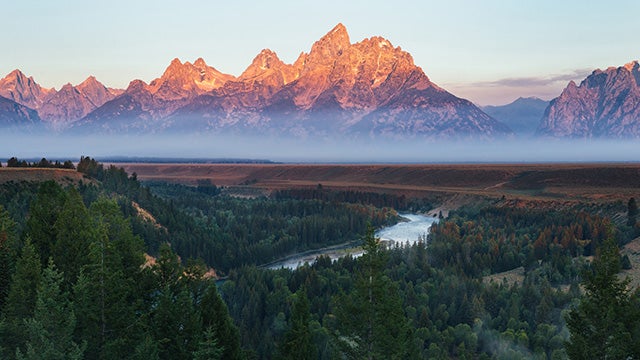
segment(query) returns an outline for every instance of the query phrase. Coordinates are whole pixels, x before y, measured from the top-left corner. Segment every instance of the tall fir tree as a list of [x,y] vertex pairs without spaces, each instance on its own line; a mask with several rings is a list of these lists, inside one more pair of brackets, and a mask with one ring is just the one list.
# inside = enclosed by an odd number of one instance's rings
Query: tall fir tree
[[76,319],[68,293],[63,288],[63,274],[58,271],[51,260],[48,266],[43,270],[41,283],[38,289],[35,310],[32,318],[25,320],[28,336],[24,354],[20,349],[16,349],[16,359],[34,360],[36,359],[67,360],[82,359],[84,350],[85,344],[79,345],[74,342],[73,335],[76,323]]
[[8,212],[0,204],[0,318],[1,316],[5,301],[8,295],[11,278],[14,271],[15,262],[17,257],[18,245],[16,231],[16,225]]
[[66,202],[67,195],[60,185],[53,181],[46,181],[39,186],[37,195],[30,206],[25,228],[25,234],[31,237],[33,243],[39,253],[42,266],[46,266],[50,257],[52,256],[52,247],[56,240],[56,229],[54,226]]
[[99,234],[97,225],[89,215],[88,210],[84,204],[81,196],[75,188],[70,188],[68,196],[60,213],[54,225],[56,236],[55,242],[52,248],[52,254],[53,260],[56,265],[64,275],[64,283],[65,289],[69,290],[76,281],[82,267],[89,263],[90,244],[98,241]]
[[142,245],[139,238],[132,234],[130,223],[125,220],[115,202],[105,199],[99,199],[91,205],[90,214],[96,226],[97,240],[90,244],[88,262],[83,268],[74,287],[75,311],[78,318],[77,337],[89,340],[85,355],[90,358],[125,358],[141,339],[140,317],[136,315],[142,311],[142,299],[141,292],[137,285],[143,262]]
[[585,291],[577,307],[573,308],[566,317],[567,326],[570,332],[570,339],[566,344],[567,353],[571,359],[633,359],[640,358],[640,312],[638,292],[630,293],[629,279],[622,280],[617,277],[620,270],[620,259],[619,250],[614,238],[611,234],[601,245],[593,262],[591,270],[585,273],[583,283]]
[[317,359],[317,351],[311,335],[310,324],[311,317],[309,301],[305,287],[301,287],[295,294],[289,323],[289,328],[285,335],[279,350],[283,359],[290,360]]
[[217,360],[226,359],[222,356],[223,354],[223,347],[219,345],[218,340],[214,331],[210,328],[205,330],[203,336],[203,340],[199,343],[197,348],[193,354],[193,360]]
[[152,270],[156,279],[156,286],[150,318],[151,328],[158,346],[159,359],[189,358],[197,348],[202,330],[200,314],[193,302],[193,298],[183,274],[184,270],[177,255],[172,251],[168,245],[164,245],[161,249],[161,253]]
[[339,322],[338,342],[347,358],[356,359],[404,359],[410,354],[415,354],[415,346],[412,339],[409,321],[404,313],[398,287],[383,273],[387,260],[387,254],[381,244],[379,239],[375,237],[373,228],[369,226],[363,240],[363,247],[364,253],[358,262],[359,268],[355,288],[350,294],[338,298],[335,302],[337,307],[336,311]]
[[230,316],[226,305],[217,291],[215,283],[211,283],[207,288],[200,304],[200,310],[202,318],[202,324],[203,328],[212,330],[218,340],[218,344],[222,349],[222,358],[230,360],[238,360],[242,359],[242,350],[240,346],[240,336],[239,331]]
[[2,322],[0,325],[0,345],[4,350],[1,358],[14,358],[16,349],[21,347],[25,344],[27,336],[24,319],[32,318],[36,304],[37,289],[40,283],[41,275],[41,269],[39,256],[29,238],[27,238],[23,247],[21,255],[16,264],[16,269],[13,275],[11,284],[2,315]]

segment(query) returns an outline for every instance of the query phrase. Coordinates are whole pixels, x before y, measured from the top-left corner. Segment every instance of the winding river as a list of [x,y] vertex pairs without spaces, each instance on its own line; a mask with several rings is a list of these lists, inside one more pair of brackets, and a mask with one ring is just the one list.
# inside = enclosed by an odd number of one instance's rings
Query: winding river
[[[426,237],[433,223],[437,222],[438,218],[417,214],[399,214],[404,220],[395,225],[378,230],[375,235],[385,242],[391,245],[396,244],[413,244]],[[280,261],[265,266],[270,269],[276,269],[285,268],[294,269],[306,263],[311,263],[318,257],[323,255],[328,256],[333,260],[350,254],[355,257],[362,255],[362,250],[358,247],[354,247],[353,242],[348,243],[292,255]]]

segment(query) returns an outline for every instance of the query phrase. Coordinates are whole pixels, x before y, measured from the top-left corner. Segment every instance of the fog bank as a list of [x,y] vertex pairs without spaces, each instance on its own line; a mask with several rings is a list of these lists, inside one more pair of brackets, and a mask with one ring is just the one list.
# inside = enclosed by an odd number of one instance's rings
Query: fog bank
[[552,139],[476,141],[386,140],[379,139],[361,140],[331,140],[283,139],[202,134],[172,136],[160,135],[76,136],[51,134],[43,135],[14,135],[5,133],[0,135],[0,160],[15,156],[20,158],[77,159],[83,154],[101,159],[117,157],[178,158],[218,159],[222,158],[265,159],[281,162],[309,162],[342,163],[367,162],[378,163],[468,163],[573,162],[640,162],[639,142],[630,140],[556,140]]

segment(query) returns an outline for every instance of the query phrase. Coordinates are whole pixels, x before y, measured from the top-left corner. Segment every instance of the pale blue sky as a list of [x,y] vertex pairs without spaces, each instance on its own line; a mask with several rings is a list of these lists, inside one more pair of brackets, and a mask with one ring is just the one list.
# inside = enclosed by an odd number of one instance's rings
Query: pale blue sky
[[66,82],[77,84],[92,74],[108,86],[124,88],[131,79],[141,79],[147,82],[161,75],[173,57],[192,62],[200,56],[210,65],[223,72],[239,75],[262,48],[271,48],[286,62],[293,62],[300,52],[308,52],[312,44],[340,21],[346,26],[353,43],[374,35],[382,36],[411,53],[415,61],[435,83],[457,95],[483,105],[508,103],[520,96],[537,96],[548,100],[558,95],[570,79],[580,80],[593,69],[622,65],[640,57],[640,1],[561,1],[458,0],[440,1],[336,1],[247,1],[239,0],[217,1],[114,0],[97,2],[82,0],[21,0],[3,2],[1,14],[2,52],[0,56],[0,78],[17,67],[43,86],[60,88]]

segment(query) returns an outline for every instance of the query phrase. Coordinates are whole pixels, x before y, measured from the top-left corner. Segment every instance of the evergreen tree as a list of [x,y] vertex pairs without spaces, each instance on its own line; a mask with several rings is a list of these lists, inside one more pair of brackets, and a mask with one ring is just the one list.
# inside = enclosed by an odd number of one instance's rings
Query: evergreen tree
[[56,265],[64,275],[65,285],[65,289],[70,289],[75,282],[83,266],[88,264],[90,244],[97,241],[99,235],[97,225],[89,215],[89,213],[82,200],[82,198],[75,188],[71,188],[62,210],[56,220],[54,225],[56,236],[56,240],[52,249],[52,254],[53,260]]
[[373,228],[369,226],[363,242],[364,255],[358,261],[360,269],[358,273],[355,288],[349,295],[337,299],[337,314],[340,325],[338,339],[346,357],[356,359],[404,359],[408,353],[414,353],[414,345],[411,339],[408,320],[404,314],[398,287],[383,272],[387,259],[387,255],[380,243],[380,239],[375,238]]
[[317,350],[312,340],[311,333],[309,325],[311,316],[310,311],[310,306],[306,290],[303,286],[296,292],[290,319],[290,329],[285,333],[283,342],[280,347],[280,351],[283,359],[293,360],[298,359],[317,359]]
[[16,359],[38,359],[65,360],[82,359],[85,345],[78,345],[73,340],[73,333],[75,328],[76,320],[68,294],[63,288],[63,274],[58,271],[51,260],[48,267],[43,270],[42,281],[37,293],[36,306],[33,317],[25,321],[28,335],[25,354],[20,349],[16,350]]
[[200,314],[197,310],[192,300],[192,295],[183,276],[184,270],[177,255],[165,244],[161,249],[161,254],[152,270],[156,278],[156,291],[153,302],[151,316],[151,327],[158,345],[160,359],[190,358],[198,345],[200,332],[202,328]]
[[7,162],[7,167],[18,167],[20,163],[18,159],[15,157],[11,157]]
[[40,256],[41,263],[44,267],[52,255],[52,247],[56,240],[56,229],[54,226],[60,213],[63,208],[67,198],[66,192],[54,181],[46,181],[41,184],[38,190],[37,197],[32,203],[29,209],[29,214],[27,219],[25,233],[30,236]]
[[213,283],[208,286],[200,304],[200,310],[202,318],[202,326],[206,329],[211,329],[217,338],[217,343],[222,349],[222,359],[237,360],[242,359],[242,351],[240,345],[240,337],[238,328],[234,324],[231,318],[227,307],[217,291],[215,283]]
[[194,351],[193,356],[193,360],[214,360],[227,359],[222,356],[223,352],[223,348],[218,343],[218,341],[214,331],[210,328],[207,328],[203,335],[205,339],[199,343],[196,351]]
[[1,316],[5,301],[9,291],[9,287],[14,269],[18,244],[17,245],[16,225],[9,214],[1,204],[0,207],[0,314]]
[[570,340],[566,344],[567,353],[571,359],[617,359],[640,358],[640,352],[637,345],[640,341],[640,309],[638,305],[638,293],[631,294],[628,288],[629,279],[620,280],[617,275],[620,269],[620,261],[619,250],[612,235],[602,244],[589,272],[585,273],[583,283],[586,293],[581,299],[579,304],[566,317],[567,325],[570,331]]
[[40,282],[41,274],[40,259],[34,247],[29,238],[27,238],[23,247],[21,255],[16,264],[16,269],[13,275],[11,284],[2,315],[2,326],[0,326],[0,345],[4,350],[9,352],[4,354],[3,358],[12,358],[15,354],[15,349],[24,345],[27,336],[25,325],[23,320],[33,316],[36,303],[36,290]]
[[134,235],[130,221],[124,217],[118,205],[114,200],[110,200],[106,198],[100,198],[92,203],[89,210],[91,217],[96,224],[98,224],[102,232],[101,236],[106,236],[106,241],[107,247],[102,247],[102,249],[109,249],[108,253],[111,266],[121,269],[124,273],[125,277],[135,277],[140,273],[140,268],[144,263],[144,242],[139,237]]
[[142,339],[142,340],[135,348],[135,350],[132,356],[132,360],[159,360],[159,351],[157,342],[150,335],[146,334]]
[[137,282],[141,274],[141,267],[143,263],[142,248],[139,238],[132,235],[130,223],[125,220],[115,202],[104,199],[100,199],[92,204],[90,213],[96,226],[97,238],[90,246],[87,264],[83,268],[74,287],[75,311],[78,318],[77,337],[89,340],[85,355],[90,358],[123,358],[140,338],[140,328],[137,313],[141,312],[142,298]]

